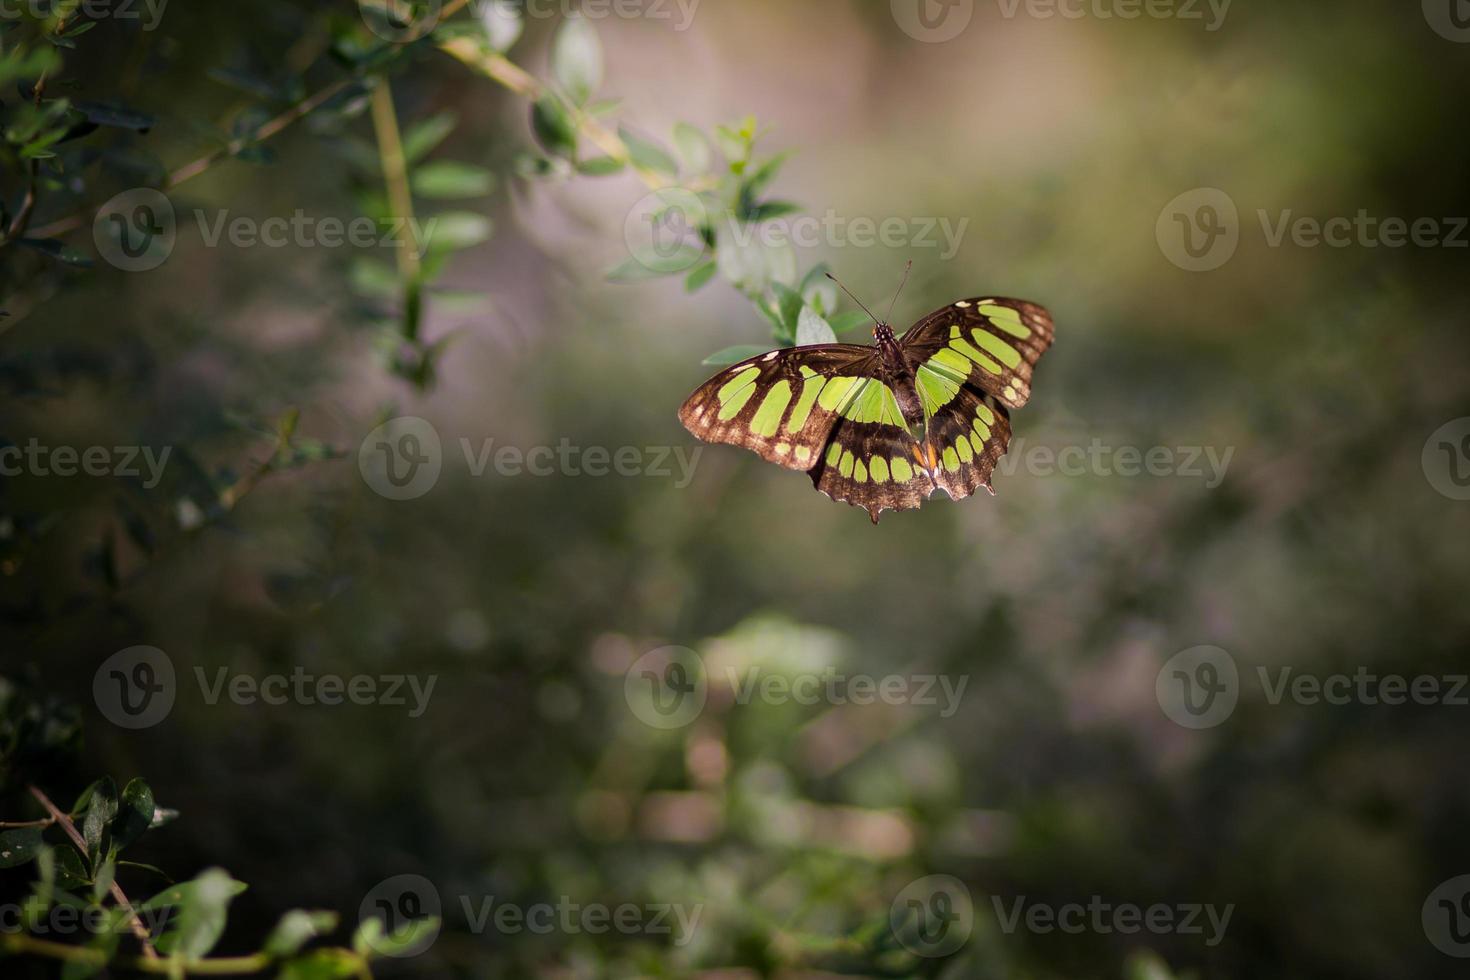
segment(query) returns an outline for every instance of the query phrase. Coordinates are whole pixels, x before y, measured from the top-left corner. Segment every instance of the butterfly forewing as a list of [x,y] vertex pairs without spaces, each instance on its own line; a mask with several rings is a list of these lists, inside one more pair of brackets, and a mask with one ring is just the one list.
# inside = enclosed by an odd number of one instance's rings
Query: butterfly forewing
[[679,419],[692,434],[705,441],[742,446],[779,465],[805,471],[817,464],[826,447],[833,424],[862,392],[866,381],[874,375],[878,362],[873,347],[838,344],[780,349],[754,357],[720,372],[694,392],[680,409]]
[[931,389],[927,402],[941,397],[948,386],[933,377],[957,378],[989,394],[1009,408],[1020,408],[1029,400],[1033,367],[1053,341],[1054,329],[1049,311],[1035,303],[1007,298],[983,297],[960,301],[940,309],[922,319],[898,340],[921,385],[927,380]]

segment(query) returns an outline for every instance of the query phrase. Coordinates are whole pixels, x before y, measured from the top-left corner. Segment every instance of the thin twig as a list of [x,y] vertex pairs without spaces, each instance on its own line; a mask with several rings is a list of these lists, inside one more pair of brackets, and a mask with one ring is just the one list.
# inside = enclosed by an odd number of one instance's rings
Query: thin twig
[[389,83],[385,77],[372,93],[371,108],[381,165],[385,180],[391,217],[403,223],[407,233],[399,239],[396,255],[400,279],[407,290],[419,281],[421,268],[418,237],[414,217],[407,163]]
[[[145,958],[152,960],[159,957],[153,946],[150,934],[119,884],[114,880],[109,890],[116,903],[128,914],[130,929],[141,944]],[[89,856],[89,849],[84,839],[68,815],[59,809],[47,795],[37,787],[33,785],[28,788],[30,793],[47,811],[53,821],[60,824],[73,843],[81,852],[83,856]]]

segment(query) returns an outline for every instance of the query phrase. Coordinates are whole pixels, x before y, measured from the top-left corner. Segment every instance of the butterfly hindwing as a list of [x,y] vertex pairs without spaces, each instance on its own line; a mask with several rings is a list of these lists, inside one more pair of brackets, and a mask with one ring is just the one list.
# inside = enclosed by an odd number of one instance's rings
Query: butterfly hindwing
[[936,485],[921,464],[919,447],[901,410],[898,393],[888,379],[873,378],[860,385],[832,429],[820,461],[810,472],[815,487],[832,498],[866,509],[875,523],[883,509],[916,509],[933,491]]
[[680,420],[693,435],[705,441],[742,446],[779,465],[805,471],[817,464],[840,412],[848,408],[876,370],[877,359],[871,346],[832,344],[781,349],[762,354],[721,371],[692,394],[679,411]]
[[1005,454],[1011,433],[1008,411],[993,397],[964,384],[951,399],[928,419],[928,435],[924,452],[932,461],[931,471],[935,484],[955,500],[969,496],[982,487],[990,490],[990,478],[999,459]]
[[1051,317],[1044,307],[1022,300],[989,297],[963,300],[940,309],[922,319],[898,340],[922,387],[927,373],[937,373],[959,378],[993,396],[1005,407],[1020,408],[1029,400],[1033,367],[1051,344],[1055,333]]

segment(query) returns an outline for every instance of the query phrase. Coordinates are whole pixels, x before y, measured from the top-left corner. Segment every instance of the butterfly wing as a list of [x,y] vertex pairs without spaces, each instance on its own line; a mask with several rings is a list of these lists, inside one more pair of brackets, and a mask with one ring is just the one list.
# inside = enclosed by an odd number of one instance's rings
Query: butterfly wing
[[1023,300],[1000,298],[978,298],[959,301],[925,316],[899,339],[899,343],[910,366],[915,370],[922,397],[926,386],[932,389],[926,403],[938,397],[948,385],[934,376],[957,377],[995,398],[1000,404],[1013,409],[1024,406],[1030,395],[1032,374],[1035,364],[1051,345],[1055,334],[1052,319],[1046,308]]
[[875,348],[858,345],[834,344],[786,348],[759,355],[725,369],[697,389],[680,408],[679,419],[694,436],[707,442],[732,444],[752,450],[766,460],[793,469],[808,471],[821,460],[830,432],[841,411],[852,403],[860,388],[879,368]]
[[891,388],[880,379],[871,379],[832,428],[825,452],[810,473],[815,487],[833,499],[866,509],[876,524],[883,509],[917,509],[937,486],[924,464],[921,449],[907,427]]
[[991,491],[990,478],[996,465],[1007,449],[1011,433],[1008,411],[993,396],[983,393],[968,385],[961,385],[951,399],[928,418],[925,452],[928,457],[929,477],[954,500],[963,499],[982,487]]

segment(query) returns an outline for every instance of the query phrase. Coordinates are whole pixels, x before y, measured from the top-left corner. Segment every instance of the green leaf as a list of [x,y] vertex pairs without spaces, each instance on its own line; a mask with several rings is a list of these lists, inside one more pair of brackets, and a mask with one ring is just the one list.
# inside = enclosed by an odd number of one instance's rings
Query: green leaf
[[691,246],[681,246],[681,250],[668,257],[659,257],[647,256],[641,259],[636,257],[625,260],[608,271],[606,278],[611,282],[622,284],[640,282],[674,275],[698,261],[700,251]]
[[704,366],[727,366],[767,352],[771,349],[768,345],[737,345],[725,348],[710,355],[701,362]]
[[840,335],[862,327],[872,322],[868,314],[860,310],[855,311],[848,311],[836,315],[830,319],[829,323],[834,332]]
[[768,160],[756,171],[746,181],[743,189],[753,198],[759,196],[776,177],[789,156],[789,153],[782,153]]
[[145,902],[141,908],[148,911],[172,906],[176,910],[169,928],[159,939],[157,945],[160,952],[195,959],[205,956],[216,945],[226,926],[229,903],[248,886],[235,881],[222,869],[208,869],[193,880],[172,887]]
[[482,0],[475,7],[491,48],[500,53],[508,51],[522,35],[524,28],[524,21],[518,6],[509,0]]
[[110,854],[101,862],[94,875],[91,891],[92,902],[99,904],[111,888],[115,879],[116,867],[115,859]]
[[456,211],[435,215],[424,222],[428,248],[437,251],[457,251],[478,245],[488,240],[493,232],[493,222],[487,217],[474,212]]
[[619,126],[619,135],[628,148],[631,159],[635,167],[670,178],[676,177],[678,172],[677,164],[667,151],[660,145],[633,132],[625,126]]
[[155,802],[150,788],[144,781],[135,778],[128,783],[124,789],[118,814],[112,825],[112,836],[115,849],[121,850],[139,838],[152,825],[155,811]]
[[156,124],[156,118],[147,113],[129,108],[105,103],[85,101],[74,101],[71,106],[83,114],[88,121],[98,125],[125,129],[140,133],[146,133]]
[[553,76],[576,105],[584,105],[602,82],[604,68],[602,47],[595,29],[585,18],[573,15],[567,18],[556,34],[551,51],[551,67]]
[[295,956],[310,939],[329,933],[337,927],[338,917],[336,913],[328,911],[318,911],[290,910],[281,918],[265,943],[264,952],[273,957],[284,958]]
[[426,918],[409,920],[391,933],[383,935],[383,922],[377,918],[369,918],[363,921],[353,939],[353,950],[363,956],[411,957],[424,950],[432,943],[440,928],[441,920],[437,917],[431,916]]
[[35,859],[44,846],[42,838],[43,827],[27,827],[0,832],[0,868],[11,868],[29,863]]
[[361,975],[356,957],[342,950],[324,949],[314,951],[303,957],[284,964],[276,980],[334,980]]
[[837,343],[835,333],[829,323],[809,306],[803,306],[800,311],[799,319],[795,335],[797,346]]
[[696,292],[714,278],[718,271],[718,265],[712,259],[704,262],[691,271],[686,279],[685,286],[687,292],[692,293]]
[[825,263],[820,263],[807,273],[801,282],[800,291],[806,303],[819,313],[828,317],[835,311],[838,300],[838,287],[826,274],[828,270]]
[[675,125],[673,132],[676,150],[690,172],[698,174],[708,172],[712,163],[712,148],[709,141],[698,128],[688,123],[680,122]]
[[778,301],[777,310],[781,319],[782,325],[792,331],[796,329],[804,301],[801,294],[780,282],[774,282],[771,287]]
[[89,257],[72,247],[57,239],[46,239],[20,238],[17,243],[40,252],[65,264],[83,268],[91,268],[94,263]]
[[577,129],[571,115],[558,97],[549,94],[534,102],[531,111],[531,122],[533,134],[544,150],[554,156],[568,158],[575,157],[578,141]]
[[460,199],[488,195],[494,186],[494,176],[488,169],[467,163],[444,160],[426,163],[415,169],[411,180],[413,192],[423,197],[439,199]]
[[770,201],[764,203],[747,207],[743,210],[745,219],[751,222],[758,222],[770,220],[802,210],[800,206],[792,202],[782,201]]
[[110,777],[104,777],[93,785],[82,824],[82,836],[87,846],[90,858],[95,863],[102,853],[107,842],[109,826],[118,813],[118,803],[116,787]]
[[600,156],[578,162],[576,166],[577,171],[586,176],[610,176],[621,172],[627,167],[623,161],[609,156]]
[[429,154],[452,133],[457,123],[457,114],[450,110],[446,110],[412,126],[403,137],[403,148],[405,157],[410,164],[416,162]]

